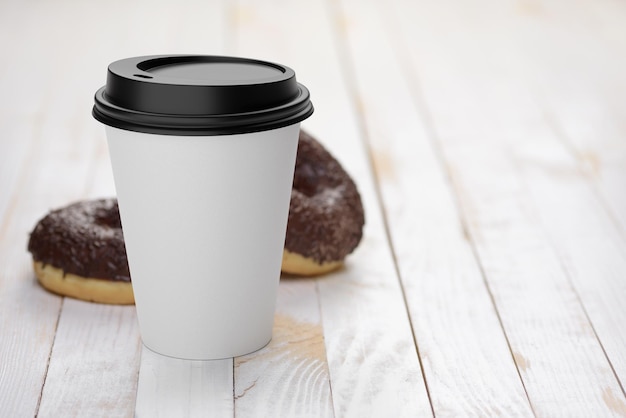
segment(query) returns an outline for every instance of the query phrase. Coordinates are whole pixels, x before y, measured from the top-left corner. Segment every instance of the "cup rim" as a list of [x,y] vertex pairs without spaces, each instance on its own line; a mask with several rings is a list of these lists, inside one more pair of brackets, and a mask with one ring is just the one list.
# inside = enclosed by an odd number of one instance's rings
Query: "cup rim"
[[[95,93],[92,115],[97,120],[107,125],[131,131],[170,135],[195,136],[223,135],[245,133],[275,129],[297,123],[309,117],[314,110],[308,89],[296,81],[295,72],[290,68],[280,64],[250,58],[204,55],[157,55],[128,58],[114,62],[108,67],[107,83]],[[177,67],[200,65],[210,68],[215,64],[238,66],[238,70],[249,66],[249,72],[239,81],[234,75],[228,80],[194,79],[176,76]],[[161,75],[158,70],[171,65],[167,75]]]

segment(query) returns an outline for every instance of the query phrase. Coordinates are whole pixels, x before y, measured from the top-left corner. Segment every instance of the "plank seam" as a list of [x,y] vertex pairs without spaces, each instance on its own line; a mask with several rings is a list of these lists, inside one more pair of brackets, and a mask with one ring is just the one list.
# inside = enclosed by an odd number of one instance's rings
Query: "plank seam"
[[[137,383],[135,387],[135,397],[134,395],[132,410],[134,415],[136,414],[137,402],[137,395],[139,386],[138,384],[140,373],[140,368],[139,365],[136,369],[135,378],[135,382]],[[139,355],[138,360],[140,366],[143,355],[143,340],[142,342],[140,335],[139,338],[139,346],[140,344],[139,351]]]
[[62,297],[61,305],[58,311],[54,331],[54,335],[48,356],[44,373],[44,377],[39,395],[37,401],[34,417],[38,417],[39,411],[41,404],[45,387],[47,381],[48,373],[55,344],[62,311],[64,305],[65,297]]
[[[327,369],[328,380],[329,388],[329,394],[332,407],[333,417],[337,416],[335,409],[335,404],[333,396],[332,383],[330,368],[328,364],[328,360],[326,346],[326,340],[324,336],[324,357],[325,362],[324,364]],[[322,335],[323,336],[325,335],[323,325],[324,323],[320,292],[319,289],[319,279],[315,279],[315,291],[317,299],[318,308],[319,316],[319,326],[321,327]]]
[[[559,248],[551,235],[541,220],[537,222],[547,241],[552,249],[565,276],[568,284],[582,310],[583,314],[591,329],[596,339],[623,394],[626,398],[626,392],[622,383],[610,359],[590,317],[566,262],[565,261]],[[577,168],[582,180],[594,191],[595,182],[590,185],[590,180],[580,166],[577,151],[574,147],[570,147],[564,143],[566,149],[573,154],[577,162]],[[518,175],[522,180],[523,187],[527,190],[527,194],[531,195],[527,179],[523,174],[518,160],[514,158],[510,158]],[[556,121],[549,121],[546,119],[547,125],[559,140],[563,141],[564,132],[555,130],[559,129],[558,125],[552,125],[552,122],[556,124]],[[530,199],[536,215],[540,211],[534,199]],[[604,202],[601,201],[601,205],[612,220],[614,220]]]
[[[369,145],[369,137],[361,111],[357,111],[356,123],[361,139],[361,143],[364,148],[368,165],[370,169],[370,174],[377,199],[377,204],[382,216],[382,221],[386,239],[391,254],[395,274],[400,290],[404,304],[404,309],[410,326],[411,334],[430,407],[432,416],[435,417],[435,413],[428,383],[426,377],[418,343],[415,334],[415,330],[409,310],[406,293],[401,277],[398,265],[395,249],[391,238],[389,225],[387,219],[387,214],[382,199],[382,195],[377,177],[371,148]],[[331,28],[331,33],[338,50],[338,60],[343,78],[348,91],[348,95],[355,108],[359,109],[356,91],[356,87],[353,81],[354,77],[355,71],[350,60],[346,58],[349,54],[345,39],[345,34],[340,36],[341,29],[338,23],[339,18],[344,15],[337,5],[334,6],[330,4],[330,0],[326,0],[327,9],[330,16]]]
[[408,48],[404,42],[403,37],[397,34],[397,25],[391,24],[394,17],[389,15],[387,7],[381,13],[383,23],[393,38],[394,53],[412,94],[410,95],[421,117],[426,135],[433,148],[434,153],[444,172],[446,181],[454,192],[452,197],[463,232],[466,236],[474,258],[480,271],[486,289],[496,316],[502,330],[510,355],[515,367],[531,411],[536,418],[537,416],[521,374],[519,366],[515,358],[508,335],[506,331],[491,288],[488,281],[484,267],[478,253],[475,242],[468,227],[468,223],[458,196],[459,190],[454,180],[452,171],[444,156],[440,138],[437,131],[419,80],[417,68],[404,57],[409,57]]
[[232,403],[233,407],[232,408],[233,414],[233,418],[237,417],[236,416],[236,388],[235,384],[236,366],[236,362],[234,357],[232,360]]
[[[0,237],[2,237],[6,231],[11,220],[15,214],[16,209],[19,205],[19,190],[25,189],[24,185],[28,183],[33,172],[29,167],[35,164],[39,156],[40,143],[42,138],[42,124],[43,112],[37,110],[35,122],[33,124],[36,128],[32,136],[32,140],[27,151],[24,153],[24,168],[19,176],[17,184],[12,190],[10,199],[0,226]],[[54,335],[46,363],[42,385],[38,397],[35,408],[34,416],[37,417],[39,412],[43,393],[47,377],[58,326],[62,310],[64,298],[62,298],[61,305],[57,313],[57,317],[54,329]],[[47,104],[47,96],[45,101]]]

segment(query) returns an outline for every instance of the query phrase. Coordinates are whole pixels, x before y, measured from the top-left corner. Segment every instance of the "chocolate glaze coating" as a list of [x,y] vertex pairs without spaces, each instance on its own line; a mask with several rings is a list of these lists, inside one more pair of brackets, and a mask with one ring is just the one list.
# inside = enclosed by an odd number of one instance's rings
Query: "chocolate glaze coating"
[[312,259],[319,263],[342,260],[357,247],[362,237],[362,230],[364,223],[364,212],[360,196],[354,183],[335,158],[318,142],[306,132],[301,129],[300,133],[285,245],[286,250]]
[[130,276],[118,208],[116,199],[100,199],[75,203],[63,208],[55,210],[40,220],[30,235],[28,246],[34,260],[62,269],[66,273],[70,273],[84,277],[99,278],[130,282]]

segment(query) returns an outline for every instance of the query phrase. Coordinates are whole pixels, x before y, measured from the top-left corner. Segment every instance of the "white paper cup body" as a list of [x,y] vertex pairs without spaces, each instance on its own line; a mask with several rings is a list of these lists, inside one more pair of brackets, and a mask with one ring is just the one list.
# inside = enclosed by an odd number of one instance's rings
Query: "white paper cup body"
[[276,298],[288,215],[299,129],[299,123],[282,128],[252,133],[216,136],[185,136],[161,135],[129,131],[107,126],[107,136],[135,299],[140,332],[145,346],[158,353],[183,359],[219,359],[247,354],[263,347],[271,339]]

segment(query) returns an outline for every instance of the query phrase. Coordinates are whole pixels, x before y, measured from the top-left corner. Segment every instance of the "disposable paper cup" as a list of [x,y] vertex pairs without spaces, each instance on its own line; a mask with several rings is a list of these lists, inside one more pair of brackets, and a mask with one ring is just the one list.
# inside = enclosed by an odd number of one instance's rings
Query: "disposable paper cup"
[[213,359],[239,356],[259,349],[270,341],[286,228],[300,122],[313,112],[307,89],[296,82],[293,71],[282,65],[238,58],[205,56],[154,56],[127,59],[110,64],[106,86],[97,91],[94,117],[107,125],[107,136],[141,334],[144,344],[157,353],[185,359]]

